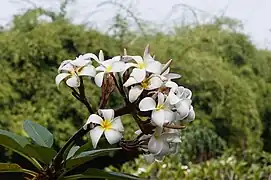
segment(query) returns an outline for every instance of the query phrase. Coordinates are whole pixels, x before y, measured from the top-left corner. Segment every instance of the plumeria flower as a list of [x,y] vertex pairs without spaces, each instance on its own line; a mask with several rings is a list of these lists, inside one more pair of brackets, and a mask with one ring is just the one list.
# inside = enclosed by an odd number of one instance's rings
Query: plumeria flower
[[170,67],[169,67],[172,61],[173,60],[169,60],[163,67],[162,70],[161,77],[163,80],[164,81],[169,81],[173,79],[177,79],[181,78],[181,75],[180,75],[176,73],[170,73]]
[[116,56],[111,59],[107,60],[104,61],[104,57],[102,52],[101,50],[99,54],[99,58],[98,63],[101,65],[96,68],[97,71],[101,71],[95,76],[95,82],[98,87],[101,87],[103,82],[104,76],[107,73],[111,73],[120,72],[124,71],[124,70],[126,67],[125,63],[119,60],[121,59],[120,56]]
[[195,118],[195,114],[192,104],[189,108],[189,110],[187,110],[187,105],[184,105],[186,106],[180,108],[179,106],[179,111],[177,108],[177,111],[175,115],[176,115],[175,118],[176,116],[176,120],[182,120],[184,122],[190,122],[194,120]]
[[159,62],[154,60],[149,53],[149,47],[148,45],[145,49],[143,58],[140,56],[129,56],[137,63],[128,63],[126,64],[130,66],[128,67],[134,67],[131,74],[130,73],[130,77],[135,79],[137,83],[138,83],[142,82],[145,78],[147,73],[148,72],[156,74],[160,74],[162,69],[162,64]]
[[87,59],[88,58],[90,53],[85,55],[80,56],[74,60],[66,60],[62,62],[58,70],[59,73],[61,73],[57,75],[55,79],[56,85],[59,86],[60,82],[65,79],[67,79],[66,82],[67,85],[74,88],[80,86],[80,81],[79,76],[85,76],[94,77],[96,73],[96,72],[95,68],[91,65],[91,60]]
[[123,85],[126,87],[133,85],[129,91],[129,101],[132,102],[136,101],[137,99],[141,94],[144,90],[153,90],[161,87],[163,83],[160,77],[158,76],[151,76],[148,78],[144,79],[141,83],[137,83],[137,82],[134,78],[130,78],[130,80],[126,80],[128,81]]
[[176,88],[178,87],[177,83],[176,83],[171,80],[175,79],[179,79],[181,76],[181,75],[174,73],[170,73],[170,69],[169,67],[166,71],[161,74],[161,77],[164,82],[165,86],[171,88]]
[[168,97],[171,105],[175,105],[174,106],[177,111],[176,117],[178,120],[182,120],[187,117],[189,116],[189,120],[191,120],[195,118],[195,114],[194,113],[192,105],[191,107],[192,99],[191,101],[192,94],[191,90],[188,89],[183,87],[184,86],[180,86],[177,88],[171,88]]
[[181,142],[180,137],[178,131],[173,130],[168,132],[162,132],[163,129],[159,127],[157,127],[154,133],[151,137],[148,143],[148,150],[150,154],[144,155],[147,162],[153,162],[154,160],[159,161],[166,155],[172,152],[173,151],[172,149],[176,147],[177,144]]
[[122,133],[124,130],[120,117],[115,117],[114,119],[114,110],[112,109],[100,109],[98,112],[99,115],[94,114],[90,115],[85,126],[90,123],[94,123],[98,125],[91,130],[90,131],[90,135],[92,142],[94,148],[96,148],[99,140],[101,137],[103,133],[104,133],[107,140],[110,144],[114,144],[120,141],[122,137]]
[[169,93],[169,98],[170,102],[172,105],[176,104],[182,100],[183,99],[191,99],[192,95],[191,89],[190,91],[189,89],[182,87],[184,86],[181,86],[177,87],[172,87]]
[[141,100],[139,104],[139,109],[142,111],[148,111],[152,110],[151,118],[152,120],[157,126],[162,127],[163,127],[164,123],[168,123],[172,122],[175,118],[174,112],[171,110],[171,106],[167,97],[165,100],[165,96],[160,92],[158,94],[158,103],[156,103],[154,99],[150,97],[147,97]]

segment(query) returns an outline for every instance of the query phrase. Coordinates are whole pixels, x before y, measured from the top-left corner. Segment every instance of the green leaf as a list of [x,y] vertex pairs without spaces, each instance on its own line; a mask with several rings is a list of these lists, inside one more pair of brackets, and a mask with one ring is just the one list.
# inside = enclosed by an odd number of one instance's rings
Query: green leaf
[[0,163],[0,173],[19,172],[20,172],[32,175],[33,176],[35,176],[37,173],[30,170],[25,169],[21,168],[18,164],[12,163]]
[[18,164],[10,163],[0,163],[0,172],[17,172],[17,171],[22,169]]
[[66,159],[70,159],[71,157],[75,155],[75,154],[78,150],[79,148],[80,150],[80,146],[75,146],[71,148],[68,154]]
[[13,133],[8,131],[2,130],[0,130],[0,145],[1,145],[12,150],[13,151],[24,157],[28,160],[36,167],[39,169],[43,168],[41,166],[35,159],[31,158],[25,150],[24,147],[26,145],[31,143],[26,139],[26,138]]
[[24,128],[25,132],[29,135],[29,137],[33,139],[38,145],[51,148],[53,144],[53,135],[44,127],[34,122],[27,120],[25,121],[24,122]]
[[44,147],[36,145],[35,145],[30,144],[26,145],[24,149],[27,153],[30,156],[45,164],[49,165],[51,161],[56,154],[56,151],[54,149],[46,147]]
[[89,141],[83,145],[76,151],[74,155],[77,155],[85,151],[93,149],[93,147],[91,141]]
[[141,180],[143,179],[135,176],[134,176],[121,173],[113,172],[108,172],[103,170],[95,169],[90,168],[85,172],[81,174],[73,175],[64,177],[65,180],[75,180],[83,178],[98,179],[116,180],[124,179],[127,180]]
[[21,147],[23,147],[27,144],[31,144],[30,143],[27,138],[24,137],[13,133],[5,130],[1,130],[0,128],[0,134],[3,135],[7,136],[11,138],[19,144],[20,144]]
[[68,169],[73,168],[85,163],[86,162],[91,160],[97,157],[106,155],[107,154],[111,152],[112,152],[122,149],[120,148],[111,148],[107,149],[103,149],[88,151],[83,152],[79,154],[71,159],[66,161],[66,168]]

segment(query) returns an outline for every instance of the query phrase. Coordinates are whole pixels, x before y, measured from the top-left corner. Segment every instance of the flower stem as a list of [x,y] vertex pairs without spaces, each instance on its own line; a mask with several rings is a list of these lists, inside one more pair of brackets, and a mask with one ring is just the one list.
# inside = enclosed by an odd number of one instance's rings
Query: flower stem
[[80,85],[78,89],[79,89],[79,93],[80,93],[79,95],[80,99],[79,99],[87,108],[90,114],[93,114],[94,112],[92,109],[92,108],[88,102],[88,101],[85,95],[85,90],[84,86],[83,79],[84,78],[80,77]]

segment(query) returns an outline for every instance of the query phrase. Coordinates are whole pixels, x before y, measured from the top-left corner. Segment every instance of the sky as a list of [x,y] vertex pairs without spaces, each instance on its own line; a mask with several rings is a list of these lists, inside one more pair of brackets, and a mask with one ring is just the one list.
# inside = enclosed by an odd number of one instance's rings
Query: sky
[[[116,2],[120,2],[138,17],[145,20],[149,23],[163,25],[163,27],[168,27],[174,24],[180,24],[183,19],[195,22],[195,18],[189,8],[194,10],[197,14],[199,21],[207,21],[212,17],[222,15],[234,18],[240,20],[244,26],[244,32],[250,36],[252,40],[258,47],[271,49],[271,22],[269,17],[271,17],[271,0],[119,0]],[[112,19],[119,9],[111,4],[100,4],[107,1],[106,0],[75,0],[75,2],[68,6],[68,17],[76,23],[89,22],[95,27],[101,30],[107,29],[111,22],[112,24]],[[58,0],[0,0],[0,24],[4,25],[11,21],[12,15],[22,12],[26,9],[33,6],[29,1],[34,2],[37,6],[41,6],[50,9],[57,10],[59,6]]]

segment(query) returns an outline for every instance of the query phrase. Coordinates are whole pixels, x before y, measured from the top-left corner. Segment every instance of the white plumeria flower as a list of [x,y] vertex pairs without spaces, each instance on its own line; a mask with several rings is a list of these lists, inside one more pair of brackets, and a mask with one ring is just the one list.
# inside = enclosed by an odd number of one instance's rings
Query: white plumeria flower
[[181,142],[180,137],[178,131],[177,132],[174,130],[167,132],[162,132],[163,129],[158,127],[155,132],[150,139],[148,143],[148,151],[152,154],[145,155],[145,160],[146,158],[147,162],[153,162],[154,160],[159,161],[166,155],[172,152],[173,152],[173,148],[175,150],[176,145]]
[[181,75],[174,73],[170,73],[170,68],[167,68],[167,70],[161,74],[161,77],[164,82],[166,87],[172,88],[176,88],[178,87],[177,83],[176,83],[170,80],[177,79],[181,78]]
[[178,86],[180,87],[175,88],[177,87],[172,87],[169,93],[169,98],[170,102],[172,105],[176,104],[182,100],[183,99],[191,99],[192,95],[191,89],[190,91],[189,89],[182,87],[184,86]]
[[[188,111],[188,115],[187,112],[187,108],[186,110],[182,110],[186,108],[188,107],[186,105],[185,108],[181,107],[183,108],[179,108],[179,111],[176,112],[176,120],[182,120],[184,122],[190,122],[194,120],[195,118],[195,113],[192,105],[191,105]],[[182,111],[183,113],[183,114],[181,113]]]
[[192,93],[189,89],[182,87],[184,86],[180,86],[177,88],[171,88],[168,97],[171,105],[175,105],[174,106],[177,111],[176,118],[178,120],[182,120],[187,117],[188,117],[187,121],[191,121],[194,120],[195,116],[195,115],[192,105],[191,107],[192,99],[191,101]]
[[128,67],[135,67],[130,75],[130,77],[134,78],[138,84],[139,83],[141,82],[145,79],[147,72],[148,72],[156,74],[161,74],[162,68],[162,64],[159,62],[153,59],[149,53],[149,47],[148,45],[145,49],[143,58],[140,56],[130,56],[132,59],[136,61],[136,63],[126,63],[130,66]]
[[104,62],[104,57],[102,51],[100,51],[99,55],[99,59],[98,63],[101,65],[96,68],[97,71],[101,71],[95,76],[95,82],[98,87],[101,87],[103,82],[104,76],[106,73],[110,73],[113,72],[113,73],[117,72],[121,72],[125,70],[126,66],[124,62],[120,61],[120,56],[113,57],[112,59],[106,60]]
[[125,83],[124,86],[127,87],[133,85],[130,90],[129,93],[129,101],[132,102],[136,101],[137,99],[141,94],[144,90],[153,90],[159,88],[164,84],[159,76],[151,76],[148,78],[144,79],[141,83],[137,84],[137,81],[133,78],[132,78]]
[[90,135],[92,142],[94,148],[96,148],[99,140],[101,137],[103,133],[104,133],[107,140],[110,144],[114,144],[120,141],[122,137],[122,133],[124,130],[120,117],[115,117],[114,119],[114,110],[112,109],[101,109],[98,111],[99,115],[94,114],[90,115],[85,126],[90,123],[94,123],[98,125],[91,130],[90,131]]
[[173,79],[177,79],[181,78],[181,75],[180,75],[176,73],[170,73],[170,67],[169,67],[172,61],[171,59],[163,66],[162,71],[162,72],[161,76],[164,81],[169,81]]
[[74,60],[66,60],[62,62],[58,70],[59,73],[61,73],[57,75],[55,79],[56,84],[59,88],[59,85],[62,80],[67,79],[66,82],[67,85],[74,88],[80,86],[80,81],[79,76],[85,76],[94,77],[96,73],[96,71],[94,67],[91,64],[90,56],[88,56],[92,53],[87,53],[89,54],[82,55],[77,58]]
[[164,123],[168,123],[172,122],[175,118],[175,115],[173,111],[171,111],[171,106],[167,97],[165,100],[165,96],[160,92],[158,94],[158,103],[156,103],[154,99],[150,97],[147,97],[141,100],[141,101],[139,104],[139,109],[142,111],[148,111],[152,110],[151,118],[154,123],[155,124],[160,127],[163,127]]

